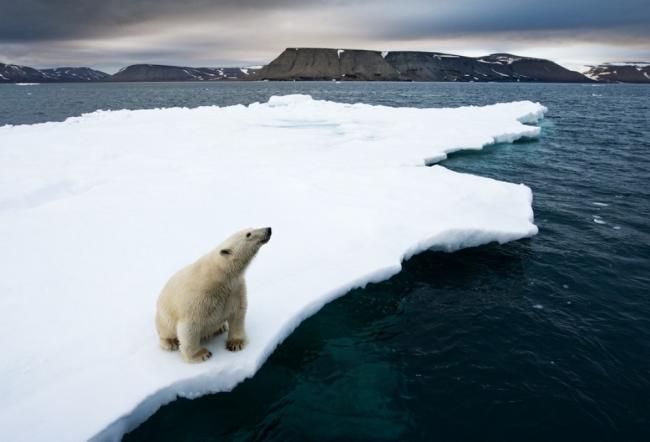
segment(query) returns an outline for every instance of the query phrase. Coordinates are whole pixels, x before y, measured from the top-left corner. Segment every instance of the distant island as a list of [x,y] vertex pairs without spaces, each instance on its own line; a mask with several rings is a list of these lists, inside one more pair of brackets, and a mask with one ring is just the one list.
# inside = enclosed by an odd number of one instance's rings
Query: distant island
[[86,67],[67,67],[47,69],[36,69],[31,67],[0,63],[0,83],[106,82],[239,81],[389,81],[495,82],[630,83],[650,83],[650,63],[641,62],[607,63],[591,67],[584,73],[569,70],[549,60],[502,53],[492,54],[481,57],[471,57],[435,52],[405,51],[381,51],[320,48],[288,48],[266,66],[242,67],[204,68],[143,64],[130,65],[112,75]]
[[54,82],[79,82],[104,81],[112,77],[109,74],[86,67],[66,67],[46,69],[37,69],[25,66],[0,63],[0,83],[10,83],[35,82],[39,83]]
[[208,81],[231,80],[247,80],[249,76],[257,68],[199,68],[144,64],[136,64],[122,69],[108,79],[109,81],[126,82],[131,82],[144,81],[148,82],[163,81]]
[[517,56],[509,54],[494,54],[477,58],[434,52],[417,52],[405,51],[389,52],[304,48],[287,49],[278,57],[254,75],[258,79],[267,80],[349,80],[414,81],[499,82],[589,82],[594,81],[581,74],[564,68],[548,60]]
[[623,62],[621,63],[606,63],[596,66],[592,66],[585,73],[586,76],[598,82],[615,83],[621,82],[626,83],[650,83],[650,63],[644,62]]

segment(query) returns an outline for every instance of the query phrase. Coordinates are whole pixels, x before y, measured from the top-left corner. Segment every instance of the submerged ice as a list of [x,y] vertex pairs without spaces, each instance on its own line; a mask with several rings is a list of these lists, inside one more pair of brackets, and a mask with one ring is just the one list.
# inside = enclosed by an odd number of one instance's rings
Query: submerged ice
[[[304,319],[332,299],[355,287],[396,274],[403,259],[429,248],[451,251],[495,241],[504,242],[535,235],[530,188],[452,171],[440,166],[421,167],[445,158],[449,152],[539,135],[539,127],[528,125],[542,118],[545,108],[537,103],[521,102],[450,109],[422,109],[334,103],[293,95],[245,106],[97,112],[55,123],[0,128],[0,307],[5,313],[0,328],[5,356],[0,363],[0,440],[116,440],[177,395],[192,397],[230,389],[256,372],[275,347]],[[238,354],[225,351],[223,336],[208,344],[214,358],[197,366],[183,363],[178,355],[160,350],[153,324],[156,297],[168,276],[221,242],[232,231],[256,225],[272,225],[275,238],[259,255],[248,271],[249,311],[247,317],[248,346]]]

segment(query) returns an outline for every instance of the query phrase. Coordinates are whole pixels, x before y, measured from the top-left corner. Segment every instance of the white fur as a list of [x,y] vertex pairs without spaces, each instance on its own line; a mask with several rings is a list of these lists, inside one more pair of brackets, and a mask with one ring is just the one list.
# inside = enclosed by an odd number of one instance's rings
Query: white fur
[[227,348],[232,351],[241,350],[246,344],[246,335],[244,326],[247,303],[244,273],[260,247],[270,239],[271,233],[270,227],[260,229],[246,229],[232,235],[219,246],[192,264],[180,270],[169,279],[159,296],[155,321],[161,347],[167,350],[175,350],[179,348],[185,360],[189,362],[199,362],[209,358],[212,354],[200,344],[202,339],[207,339],[228,329]]

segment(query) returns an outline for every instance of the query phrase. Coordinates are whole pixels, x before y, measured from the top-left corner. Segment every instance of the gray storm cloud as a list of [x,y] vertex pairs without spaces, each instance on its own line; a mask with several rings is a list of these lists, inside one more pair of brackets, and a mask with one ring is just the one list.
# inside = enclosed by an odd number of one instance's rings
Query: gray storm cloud
[[[397,14],[382,20],[386,26],[386,35],[393,37],[424,37],[473,33],[496,33],[528,31],[545,31],[572,30],[577,32],[585,30],[598,30],[604,32],[613,29],[625,33],[643,33],[650,36],[650,10],[647,6],[647,1],[635,0],[622,0],[615,2],[598,0],[548,1],[529,1],[501,0],[493,1],[465,0],[450,5],[440,2],[423,2],[418,9],[400,8]],[[397,21],[401,22],[399,26],[395,26]]]
[[[612,0],[536,1],[497,0],[488,2],[476,0],[444,1],[381,1],[271,0],[267,1],[251,0],[105,0],[101,1],[67,0],[0,0],[0,41],[8,42],[78,38],[117,34],[126,26],[150,23],[173,23],[175,18],[212,17],[217,25],[224,20],[264,16],[275,11],[321,11],[327,15],[338,12],[346,14],[345,19],[369,28],[368,33],[378,37],[399,38],[416,38],[437,37],[471,32],[482,33],[530,30],[595,29],[606,31],[613,28],[620,32],[650,35],[650,9],[646,0]],[[273,23],[267,23],[273,29]]]
[[287,46],[320,46],[373,47],[407,41],[414,49],[429,48],[435,41],[450,40],[461,42],[504,40],[510,35],[534,45],[544,40],[561,40],[565,42],[587,42],[649,49],[650,45],[650,10],[646,0],[612,0],[536,1],[495,0],[490,2],[475,0],[443,1],[329,0],[130,0],[0,0],[0,59],[28,60],[39,56],[73,63],[77,60],[95,62],[103,56],[126,61],[174,61],[194,64],[214,60],[252,60],[267,57]]

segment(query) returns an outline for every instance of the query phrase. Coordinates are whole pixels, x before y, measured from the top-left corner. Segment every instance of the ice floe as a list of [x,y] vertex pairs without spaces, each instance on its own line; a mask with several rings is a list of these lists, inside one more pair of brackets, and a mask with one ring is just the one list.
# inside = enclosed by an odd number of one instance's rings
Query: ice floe
[[[180,396],[193,398],[210,392],[227,391],[257,371],[276,346],[305,318],[350,289],[390,277],[400,270],[402,260],[429,248],[450,251],[496,241],[501,243],[535,235],[529,187],[451,171],[441,166],[422,167],[460,149],[480,149],[488,144],[538,136],[540,128],[528,125],[541,119],[546,108],[534,102],[519,102],[450,109],[401,108],[316,101],[307,96],[283,96],[247,106],[100,111],[55,123],[0,127],[0,309],[4,312],[0,330],[4,356],[0,363],[0,440],[59,441],[116,440],[150,416],[160,406]],[[235,354],[225,350],[223,336],[209,344],[213,359],[197,365],[184,364],[178,354],[160,350],[153,325],[156,297],[169,275],[219,244],[229,234],[245,226],[273,227],[274,235],[248,271],[249,312],[247,316],[248,346]]]
[[606,223],[602,218],[602,217],[598,215],[594,215],[593,218],[593,222],[597,224],[606,224]]

